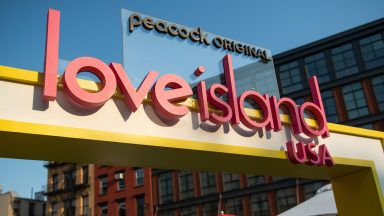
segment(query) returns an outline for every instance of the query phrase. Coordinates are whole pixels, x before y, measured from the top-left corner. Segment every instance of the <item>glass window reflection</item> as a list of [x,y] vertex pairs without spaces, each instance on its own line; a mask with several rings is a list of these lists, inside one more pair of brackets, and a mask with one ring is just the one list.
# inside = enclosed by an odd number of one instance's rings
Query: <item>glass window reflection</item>
[[318,80],[319,83],[323,83],[329,81],[330,79],[325,58],[323,53],[318,53],[311,56],[306,57],[304,60],[305,64],[305,68],[308,78],[312,76],[317,76]]
[[365,66],[367,70],[375,68],[384,65],[384,44],[383,37],[381,33],[379,33],[367,37],[362,39],[359,41],[360,45],[360,48],[362,53]]
[[359,71],[356,60],[355,55],[353,51],[352,46],[351,44],[344,44],[344,45],[334,48],[331,50],[333,65],[335,72],[336,78],[339,78],[347,76],[358,73]]

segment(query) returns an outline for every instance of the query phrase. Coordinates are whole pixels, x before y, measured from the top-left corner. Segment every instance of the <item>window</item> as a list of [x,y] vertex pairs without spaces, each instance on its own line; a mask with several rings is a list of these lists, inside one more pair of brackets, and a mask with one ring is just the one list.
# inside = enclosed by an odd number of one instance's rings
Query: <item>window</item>
[[145,214],[145,202],[144,195],[142,195],[137,197],[136,198],[136,216],[144,216]]
[[181,171],[180,170],[179,175],[180,193],[181,199],[186,199],[194,197],[194,190],[193,179],[193,175],[191,171]]
[[82,169],[82,176],[83,174],[82,178],[83,184],[88,184],[89,178],[88,166],[83,166]]
[[281,176],[272,176],[272,180],[273,182],[285,180],[290,178],[287,177]]
[[52,190],[55,191],[59,189],[59,178],[58,174],[54,174],[52,177]]
[[295,61],[279,66],[280,75],[281,83],[283,91],[285,94],[302,89],[303,87],[300,72],[297,61]]
[[358,127],[368,129],[374,130],[374,125],[372,123],[368,123],[368,124],[359,125]]
[[99,205],[99,208],[100,216],[108,216],[108,208],[107,203],[103,203]]
[[316,183],[307,184],[303,186],[304,201],[305,200],[306,200],[314,196],[315,195],[317,190],[323,186],[324,185],[320,182],[314,182]]
[[67,216],[71,216],[75,215],[76,209],[76,201],[75,199],[72,199],[64,201],[64,215]]
[[327,119],[327,121],[335,123],[339,121],[338,114],[334,98],[333,99],[332,90],[322,91],[321,94],[325,111]]
[[293,188],[287,188],[285,189],[281,189],[276,191],[276,196],[278,213],[279,213],[283,212],[296,205],[296,198],[295,189]]
[[305,97],[301,97],[293,99],[296,104],[300,105],[304,103],[305,101],[306,103]]
[[369,113],[364,93],[360,82],[356,82],[342,87],[343,96],[349,119],[353,119],[362,116],[368,115]]
[[372,85],[375,93],[378,106],[378,107],[380,111],[384,111],[384,75],[380,75],[375,77],[372,79]]
[[135,170],[136,184],[136,186],[139,186],[144,185],[144,170],[143,168],[139,168]]
[[76,184],[76,169],[72,169],[74,170],[71,170],[71,178],[70,182],[72,183],[69,183],[73,186],[77,185]]
[[323,83],[329,81],[330,79],[330,77],[328,71],[326,62],[323,53],[317,53],[317,54],[310,56],[309,56],[304,59],[305,65],[305,69],[308,77],[315,76],[317,76],[318,80],[319,83]]
[[31,202],[28,204],[28,216],[35,216],[35,203]]
[[101,176],[103,177],[99,177],[99,194],[107,194],[108,186],[108,181],[107,176]]
[[115,175],[115,179],[117,182],[117,191],[121,191],[125,189],[125,180],[124,171],[118,171],[120,172],[116,172]]
[[66,189],[70,188],[71,184],[70,186],[71,173],[70,175],[71,172],[70,171],[66,171],[65,173],[64,171],[64,189]]
[[19,216],[20,214],[20,209],[18,208],[14,208],[13,213],[14,216]]
[[76,180],[76,171],[77,170],[74,169],[64,172],[64,189],[68,189],[75,186]]
[[157,215],[162,216],[175,216],[175,212],[172,210],[167,210],[169,211],[165,211],[159,212],[159,214]]
[[195,216],[196,214],[196,210],[195,206],[190,206],[188,207],[183,207],[181,210],[181,215],[184,216]]
[[[267,70],[264,64],[258,63],[255,62],[246,66],[234,69],[234,73],[236,74],[235,79],[236,86],[238,95],[242,94],[245,91],[251,89],[257,90],[260,94],[264,94],[275,95],[278,90],[276,86],[276,75]],[[219,80],[213,80],[209,78],[209,84],[207,81],[207,86],[211,86],[216,81],[221,81]]]
[[117,203],[117,210],[118,216],[126,216],[126,204],[125,200],[118,200]]
[[240,187],[240,185],[239,174],[227,173],[222,173],[223,181],[223,187],[224,191],[234,190],[235,189],[239,189]]
[[261,193],[259,194],[254,194],[250,196],[251,208],[251,215],[254,216],[266,216],[270,215],[269,212],[269,206],[267,193]]
[[382,35],[379,33],[374,35],[364,38],[359,41],[361,50],[365,64],[365,66],[367,70],[375,68],[384,65],[384,44]]
[[88,195],[82,197],[83,202],[82,213],[83,216],[88,216],[90,215],[89,204],[89,200]]
[[347,76],[358,73],[359,71],[354,53],[351,44],[344,44],[344,45],[334,48],[331,51],[333,65],[335,72],[336,78],[339,78]]
[[207,203],[203,204],[202,211],[203,209],[203,216],[216,216],[218,213],[218,203],[212,202],[211,203]]
[[226,209],[226,213],[228,214],[243,215],[243,211],[242,200],[241,198],[232,198],[234,199],[230,199],[226,200],[226,204],[225,205]]
[[260,184],[264,183],[264,176],[253,175],[249,175],[248,173],[247,178],[247,183],[248,187],[254,186]]
[[59,215],[59,203],[55,202],[53,202],[51,208],[51,214],[52,216],[56,216]]
[[216,182],[215,173],[209,172],[200,172],[200,179],[201,189],[202,195],[206,195],[211,194],[216,192]]
[[166,172],[168,173],[164,173],[160,174],[159,178],[160,190],[160,200],[161,204],[169,203],[173,201],[173,183],[172,176],[170,172]]

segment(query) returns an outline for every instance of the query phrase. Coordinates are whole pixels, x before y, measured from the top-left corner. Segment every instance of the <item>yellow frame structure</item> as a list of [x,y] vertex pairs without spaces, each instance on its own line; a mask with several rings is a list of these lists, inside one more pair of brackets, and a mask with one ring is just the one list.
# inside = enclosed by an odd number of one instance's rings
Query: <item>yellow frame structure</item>
[[[0,157],[42,160],[46,160],[102,164],[180,169],[221,171],[297,177],[306,178],[327,179],[331,181],[339,214],[344,215],[384,215],[384,200],[376,169],[373,161],[362,160],[347,158],[334,158],[336,166],[332,168],[292,164],[284,151],[269,150],[201,142],[107,132],[86,129],[82,129],[6,120],[0,120]],[[42,85],[43,73],[4,66],[0,66],[0,80],[15,82],[31,85]],[[380,140],[384,149],[384,132],[363,129],[328,123],[330,132],[370,138]],[[94,82],[81,80],[80,84],[83,88],[96,91],[98,87]],[[199,109],[195,100],[191,99],[185,102],[193,110]],[[248,110],[254,119],[260,117],[260,113],[254,110]],[[289,117],[281,115],[282,121],[289,124]],[[315,127],[317,123],[312,120],[308,120],[311,125]],[[150,96],[146,100],[147,104],[151,102]],[[121,93],[116,92],[116,97],[121,97]]]

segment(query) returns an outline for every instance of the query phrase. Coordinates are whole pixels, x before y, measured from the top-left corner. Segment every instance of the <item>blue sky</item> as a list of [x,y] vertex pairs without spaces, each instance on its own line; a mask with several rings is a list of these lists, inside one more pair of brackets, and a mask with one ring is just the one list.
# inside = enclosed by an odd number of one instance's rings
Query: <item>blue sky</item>
[[[325,0],[319,1],[297,0],[285,1],[281,0],[261,1],[248,0],[244,1],[205,1],[201,0],[189,1],[173,1],[169,0],[157,1],[135,0],[137,1],[121,0],[107,1],[103,0],[87,1],[88,0],[77,1],[73,0],[61,1],[35,0],[34,1],[2,0],[0,4],[0,65],[10,66],[41,71],[43,67],[46,15],[48,8],[60,9],[62,15],[60,41],[60,57],[68,60],[81,56],[93,56],[101,59],[106,62],[114,61],[122,63],[122,43],[120,9],[124,8],[191,27],[200,27],[206,31],[229,38],[260,46],[271,50],[275,54],[383,17],[384,1],[380,0],[341,0],[335,1]],[[42,161],[27,161],[0,159],[0,183],[5,190],[14,189],[22,196],[29,197],[33,186],[37,191],[46,181],[46,170],[42,165]]]

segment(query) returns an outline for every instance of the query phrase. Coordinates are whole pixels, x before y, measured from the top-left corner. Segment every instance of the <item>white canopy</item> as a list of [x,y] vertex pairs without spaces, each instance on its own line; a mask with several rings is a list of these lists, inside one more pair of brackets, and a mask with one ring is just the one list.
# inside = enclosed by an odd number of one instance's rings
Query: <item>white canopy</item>
[[315,196],[292,208],[278,215],[279,216],[317,216],[321,215],[324,216],[328,216],[337,215],[337,210],[333,193],[332,188],[330,184],[323,187],[318,190]]

